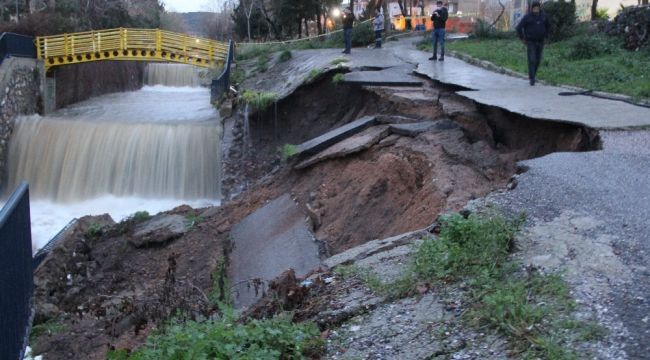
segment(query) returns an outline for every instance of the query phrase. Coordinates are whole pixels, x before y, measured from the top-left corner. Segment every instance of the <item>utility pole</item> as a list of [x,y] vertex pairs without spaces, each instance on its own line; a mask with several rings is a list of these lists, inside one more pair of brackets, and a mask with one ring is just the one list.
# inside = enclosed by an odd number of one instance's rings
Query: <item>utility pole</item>
[[16,23],[20,22],[19,21],[19,15],[18,0],[15,1],[16,11]]

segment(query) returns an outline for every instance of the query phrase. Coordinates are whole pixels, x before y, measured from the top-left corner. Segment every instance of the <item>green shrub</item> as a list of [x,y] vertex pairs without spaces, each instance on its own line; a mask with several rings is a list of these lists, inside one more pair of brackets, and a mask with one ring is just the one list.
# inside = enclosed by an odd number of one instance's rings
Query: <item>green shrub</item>
[[606,54],[611,54],[612,50],[609,43],[598,37],[590,36],[583,37],[579,37],[572,42],[572,46],[567,58],[571,60],[580,60],[591,59]]
[[239,102],[244,104],[248,104],[252,109],[254,111],[260,111],[264,110],[273,104],[277,101],[277,94],[269,92],[259,92],[250,90],[246,90],[239,96]]
[[281,156],[284,161],[285,161],[294,156],[298,153],[298,150],[296,145],[290,144],[284,144],[280,150]]
[[132,215],[132,219],[136,222],[138,223],[141,222],[148,220],[151,216],[150,215],[147,211],[138,211]]
[[345,79],[345,75],[341,73],[338,73],[333,76],[332,81],[334,84],[338,84],[344,81]]
[[573,35],[577,17],[576,14],[576,5],[575,0],[568,2],[564,0],[557,1],[548,1],[543,4],[543,9],[549,19],[551,29],[550,30],[550,39],[553,41],[557,41],[568,38]]
[[[292,324],[290,316],[281,316],[263,320],[252,320],[245,323],[238,322],[233,310],[227,308],[222,316],[217,319],[202,322],[190,321],[184,323],[178,322],[172,322],[161,331],[149,337],[145,346],[131,354],[127,359],[140,360],[243,359],[305,359],[319,352],[322,345],[319,328],[314,323]],[[119,349],[108,354],[119,353]]]
[[606,8],[600,8],[598,9],[597,10],[597,19],[600,20],[609,20],[609,13],[608,15],[609,10]]
[[278,58],[278,62],[285,62],[291,59],[292,59],[292,54],[291,50],[285,49],[280,54]]
[[358,25],[353,28],[352,35],[352,46],[365,46],[375,42],[375,36],[373,28],[371,22],[367,22]]
[[88,227],[85,232],[85,236],[88,238],[92,238],[100,236],[102,233],[102,226],[99,224],[95,223],[91,223]]

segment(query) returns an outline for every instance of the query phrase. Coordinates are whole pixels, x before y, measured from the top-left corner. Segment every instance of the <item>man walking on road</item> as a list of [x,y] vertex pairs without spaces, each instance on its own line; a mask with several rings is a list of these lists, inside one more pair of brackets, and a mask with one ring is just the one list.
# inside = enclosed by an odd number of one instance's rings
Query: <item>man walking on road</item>
[[352,33],[353,25],[355,17],[350,8],[346,8],[343,14],[343,26],[344,32],[345,50],[342,52],[345,54],[350,54],[352,45]]
[[[442,1],[437,1],[437,7],[436,9],[431,17],[434,27],[432,38],[433,44],[433,56],[428,60],[433,60],[444,61],[445,45],[445,37],[446,33],[445,29],[448,16],[448,10],[444,6]],[[440,42],[441,49],[440,58],[437,57],[437,46]]]
[[381,48],[382,46],[382,33],[384,30],[384,16],[381,12],[380,9],[376,9],[375,17],[373,20],[373,27],[374,27],[376,43],[375,48]]
[[548,37],[550,27],[548,19],[544,12],[541,10],[541,6],[538,1],[534,1],[531,6],[531,11],[525,15],[516,28],[518,36],[527,47],[528,66],[530,85],[533,86],[535,85],[537,71],[541,62],[544,44],[544,40]]

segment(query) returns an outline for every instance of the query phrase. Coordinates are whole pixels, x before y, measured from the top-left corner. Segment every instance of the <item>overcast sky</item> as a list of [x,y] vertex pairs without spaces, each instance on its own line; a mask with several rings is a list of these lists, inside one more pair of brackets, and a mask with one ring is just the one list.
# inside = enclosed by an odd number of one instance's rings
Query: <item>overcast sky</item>
[[170,11],[183,12],[204,11],[210,8],[209,4],[216,3],[216,1],[212,0],[163,0],[166,10]]

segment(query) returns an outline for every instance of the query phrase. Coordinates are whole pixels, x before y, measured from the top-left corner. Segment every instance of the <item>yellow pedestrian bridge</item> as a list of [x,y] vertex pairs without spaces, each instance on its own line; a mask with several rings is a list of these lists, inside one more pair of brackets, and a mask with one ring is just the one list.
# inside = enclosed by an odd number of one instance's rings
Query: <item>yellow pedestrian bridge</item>
[[210,68],[224,65],[228,57],[229,43],[221,42],[158,29],[141,29],[120,28],[58,35],[36,37],[37,58],[44,60],[46,71],[57,66],[104,60],[130,60],[175,62]]

